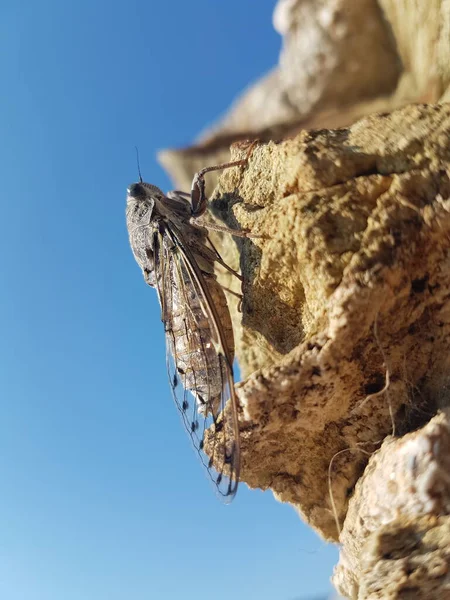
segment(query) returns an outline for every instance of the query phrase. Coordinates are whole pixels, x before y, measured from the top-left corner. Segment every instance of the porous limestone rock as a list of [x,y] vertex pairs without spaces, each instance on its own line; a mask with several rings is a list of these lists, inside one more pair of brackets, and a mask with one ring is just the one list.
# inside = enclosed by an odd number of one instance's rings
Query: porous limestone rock
[[450,413],[447,408],[422,428],[397,439],[389,437],[371,458],[365,471],[356,486],[340,538],[342,545],[340,560],[334,575],[334,582],[338,590],[347,597],[363,600],[411,598],[420,600],[450,598]]
[[[358,118],[375,110],[383,110],[397,106],[401,99],[392,104],[389,96],[394,92],[401,70],[401,64],[389,24],[385,20],[377,0],[279,0],[274,12],[274,26],[282,36],[282,47],[278,66],[247,88],[218,122],[199,136],[198,142],[189,148],[165,150],[159,154],[160,161],[170,174],[179,189],[189,189],[193,174],[204,166],[224,160],[228,154],[230,144],[234,141],[257,137],[264,141],[291,137],[303,129],[314,127],[337,127],[349,124]],[[212,174],[208,179],[213,185],[218,179]]]
[[430,102],[449,100],[450,72],[450,0],[428,0],[424,3],[420,0],[378,0],[386,20],[390,25],[396,44],[396,49],[402,65],[402,70],[395,93],[396,99],[394,103],[398,101],[415,101],[420,100]]
[[[402,435],[429,420],[444,397],[450,363],[450,105],[412,105],[392,113],[369,116],[347,129],[304,132],[293,140],[258,145],[251,150],[248,166],[230,169],[223,174],[211,204],[229,226],[249,230],[255,238],[222,241],[220,252],[240,267],[244,278],[242,313],[231,298],[239,364],[245,380],[237,387],[241,405],[242,479],[252,487],[271,488],[280,500],[292,503],[307,521],[327,539],[337,541],[355,485],[371,455],[389,434]],[[220,274],[222,283],[231,288],[230,275]],[[235,148],[234,158],[244,156],[245,148]]]
[[274,11],[273,21],[275,29],[282,35],[283,42],[279,60],[280,83],[292,106],[296,108],[299,115],[307,115],[314,111],[338,107],[342,108],[365,99],[388,95],[394,91],[401,69],[401,65],[392,33],[377,0],[312,0],[279,0]]
[[[230,143],[256,137],[264,141],[284,139],[295,136],[301,129],[332,128],[347,126],[364,116],[379,111],[390,111],[411,102],[450,101],[450,0],[358,0],[279,0],[274,11],[274,26],[282,36],[282,46],[278,66],[246,90],[232,105],[225,116],[199,136],[198,141],[190,148],[162,151],[159,158],[174,180],[178,188],[189,189],[193,174],[201,168],[226,159]],[[218,178],[212,174],[208,180],[213,186]]]

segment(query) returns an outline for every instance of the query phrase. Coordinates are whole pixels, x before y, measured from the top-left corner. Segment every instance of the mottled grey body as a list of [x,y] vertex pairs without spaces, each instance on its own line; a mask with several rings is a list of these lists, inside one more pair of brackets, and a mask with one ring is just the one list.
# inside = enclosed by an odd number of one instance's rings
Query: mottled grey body
[[[238,410],[233,377],[234,344],[231,320],[225,295],[214,274],[215,261],[224,263],[209,240],[207,230],[194,220],[206,210],[206,200],[204,194],[204,171],[196,175],[190,195],[180,192],[169,192],[166,196],[158,187],[142,182],[134,184],[128,189],[126,216],[131,248],[148,284],[157,290],[161,308],[161,316],[166,332],[169,378],[175,401],[191,439],[220,494],[226,499],[232,499],[237,489],[240,465]],[[208,458],[203,454],[205,434],[208,440]],[[246,161],[237,161],[226,166],[240,165]],[[228,399],[232,405],[224,410]]]
[[[128,196],[126,214],[131,248],[148,284],[157,289],[171,352],[176,361],[179,374],[185,388],[193,393],[204,409],[215,405],[223,386],[219,352],[223,352],[231,368],[234,358],[234,341],[231,320],[225,295],[214,274],[214,264],[218,257],[216,252],[207,246],[207,229],[191,222],[190,204],[181,197],[176,199],[165,196],[161,190],[149,184],[140,183],[133,185]],[[212,306],[204,307],[204,300],[197,290],[198,283],[179,256],[179,252],[187,249],[194,259],[207,291],[206,300],[210,297]],[[155,276],[155,248],[163,258],[160,272]],[[216,311],[219,325],[212,323],[209,315],[210,311]],[[180,248],[180,244],[184,244],[186,248]]]

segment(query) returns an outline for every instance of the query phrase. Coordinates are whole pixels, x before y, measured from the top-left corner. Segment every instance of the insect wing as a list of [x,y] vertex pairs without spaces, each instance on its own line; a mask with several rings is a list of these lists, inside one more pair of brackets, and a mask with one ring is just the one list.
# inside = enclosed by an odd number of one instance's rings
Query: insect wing
[[174,399],[185,428],[199,457],[222,500],[231,501],[237,490],[240,466],[239,430],[237,405],[231,361],[220,320],[205,278],[192,253],[183,241],[181,233],[165,222],[154,235],[155,276],[166,336],[168,376]]

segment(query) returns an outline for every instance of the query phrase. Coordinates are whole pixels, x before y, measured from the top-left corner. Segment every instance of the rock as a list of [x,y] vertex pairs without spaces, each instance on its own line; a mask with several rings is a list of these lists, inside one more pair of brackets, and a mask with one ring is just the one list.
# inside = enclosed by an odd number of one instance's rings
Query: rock
[[395,94],[399,102],[416,101],[435,102],[439,100],[444,101],[450,87],[450,0],[431,0],[425,3],[418,0],[380,0],[380,5],[384,12],[385,17],[391,28],[396,44],[397,52],[401,61],[402,69]]
[[351,104],[379,96],[386,96],[394,91],[401,71],[401,65],[393,36],[377,2],[373,0],[321,0],[279,0],[274,13],[274,26],[283,37],[283,44],[279,62],[281,84],[293,106],[297,108],[299,115],[306,115],[326,109],[343,108]]
[[[391,33],[376,0],[361,0],[357,4],[351,0],[335,0],[328,2],[280,0],[274,12],[274,26],[283,35],[283,45],[278,66],[251,86],[234,102],[225,116],[199,136],[199,141],[189,148],[164,150],[159,155],[159,160],[170,174],[177,188],[189,189],[194,174],[199,168],[227,160],[230,144],[235,141],[257,138],[266,141],[294,136],[302,129],[317,127],[335,127],[347,125],[367,113],[393,107],[388,95],[394,91],[400,72],[400,62]],[[209,184],[213,187],[217,180],[217,175],[210,175]]]
[[380,598],[402,598],[407,589],[412,599],[450,598],[450,413],[448,409],[434,418],[422,428],[398,439],[388,438],[370,460],[364,474],[356,485],[340,540],[343,546],[339,563],[334,573],[334,582],[338,590],[347,597],[369,600]]
[[[379,111],[389,111],[411,102],[450,101],[450,0],[433,0],[425,4],[409,0],[361,0],[355,3],[351,0],[279,0],[274,13],[274,25],[283,37],[282,49],[277,67],[246,90],[232,105],[226,115],[200,136],[198,142],[189,148],[178,150],[166,150],[160,153],[160,160],[175,181],[178,188],[189,189],[193,174],[202,167],[226,160],[229,146],[233,141],[258,138],[264,141],[284,139],[295,136],[302,129],[346,127],[363,116]],[[210,184],[214,186],[218,177],[210,176]]]
[[[211,202],[228,226],[247,229],[261,237],[224,241],[219,250],[233,266],[239,264],[245,281],[242,314],[233,309],[238,361],[245,379],[238,389],[241,408],[243,466],[241,479],[253,487],[272,490],[280,500],[292,503],[306,520],[327,539],[336,541],[347,512],[348,501],[369,457],[389,434],[401,435],[427,421],[436,410],[437,401],[448,382],[450,354],[450,252],[450,106],[411,106],[389,114],[373,115],[347,129],[304,132],[293,140],[258,145],[252,152],[247,168],[233,168],[224,172]],[[235,148],[234,158],[243,157],[244,149]],[[221,275],[221,282],[230,287],[228,275]]]

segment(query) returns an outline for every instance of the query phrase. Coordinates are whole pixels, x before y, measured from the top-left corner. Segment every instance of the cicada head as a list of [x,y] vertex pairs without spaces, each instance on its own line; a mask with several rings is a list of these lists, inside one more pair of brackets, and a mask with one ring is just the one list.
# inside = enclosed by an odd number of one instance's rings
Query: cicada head
[[[141,207],[143,214],[147,214],[148,210],[153,211],[156,201],[163,199],[165,197],[163,192],[156,186],[143,182],[138,182],[130,185],[127,191],[127,208],[131,203]],[[147,208],[146,212],[142,209]]]

